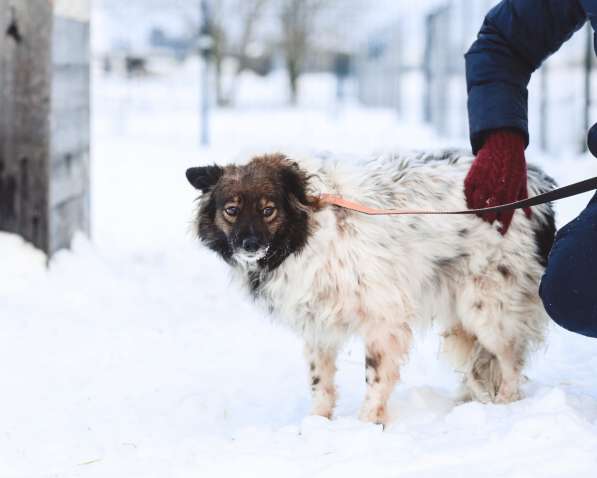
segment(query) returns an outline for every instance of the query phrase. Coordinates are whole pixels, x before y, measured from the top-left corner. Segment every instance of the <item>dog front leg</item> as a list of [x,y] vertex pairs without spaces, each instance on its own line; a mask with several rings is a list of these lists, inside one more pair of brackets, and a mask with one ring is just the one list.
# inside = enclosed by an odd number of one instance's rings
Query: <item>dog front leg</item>
[[309,368],[313,404],[311,414],[331,418],[333,413],[336,401],[336,390],[334,381],[336,370],[336,364],[337,348],[328,346],[315,345],[307,343],[305,347],[305,354]]
[[360,413],[360,420],[386,425],[388,419],[387,408],[387,401],[396,384],[400,377],[400,366],[408,354],[412,338],[412,332],[407,324],[402,324],[394,328],[381,324],[371,327],[365,337],[366,347],[366,373],[367,391],[365,401]]

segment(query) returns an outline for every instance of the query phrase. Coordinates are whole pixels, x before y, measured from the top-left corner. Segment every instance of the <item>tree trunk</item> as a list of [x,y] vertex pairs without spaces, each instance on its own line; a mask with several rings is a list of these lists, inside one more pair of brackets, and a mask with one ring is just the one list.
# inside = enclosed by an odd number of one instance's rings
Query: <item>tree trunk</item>
[[222,60],[221,56],[216,55],[214,58],[215,80],[216,94],[216,102],[219,107],[227,106],[228,102],[224,93],[223,82]]
[[296,106],[298,101],[298,82],[300,71],[297,61],[293,60],[289,60],[287,66],[289,83],[290,93],[290,101],[291,105]]

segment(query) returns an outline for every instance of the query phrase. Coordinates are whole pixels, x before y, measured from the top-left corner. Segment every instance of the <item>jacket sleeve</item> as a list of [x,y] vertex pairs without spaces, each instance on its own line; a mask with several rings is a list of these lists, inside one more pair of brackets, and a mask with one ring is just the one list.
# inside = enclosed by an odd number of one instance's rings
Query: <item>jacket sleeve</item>
[[498,128],[513,128],[523,132],[527,146],[529,141],[527,114],[528,93],[527,88],[532,72],[537,69],[546,58],[553,53],[585,23],[587,16],[579,0],[503,0],[487,14],[477,39],[465,55],[471,145],[475,154],[483,144],[485,133]]

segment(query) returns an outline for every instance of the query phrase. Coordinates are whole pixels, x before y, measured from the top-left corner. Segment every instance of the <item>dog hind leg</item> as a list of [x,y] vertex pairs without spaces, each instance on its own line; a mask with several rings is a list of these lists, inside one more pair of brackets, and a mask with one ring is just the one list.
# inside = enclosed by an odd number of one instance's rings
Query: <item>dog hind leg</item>
[[484,403],[492,401],[495,396],[495,387],[491,385],[495,366],[495,358],[481,346],[476,337],[465,330],[460,323],[441,334],[443,336],[442,353],[457,372],[463,374],[462,388],[460,392],[459,400],[464,401],[476,400]]
[[478,334],[479,348],[469,374],[472,382],[480,383],[485,387],[493,403],[509,403],[520,399],[520,391],[521,375],[525,360],[526,351],[524,338],[518,338],[502,335],[497,331],[491,332],[491,327]]
[[539,309],[534,277],[529,274],[514,276],[515,265],[505,266],[503,264],[495,270],[488,270],[481,276],[474,277],[463,292],[458,315],[463,318],[463,327],[477,338],[477,343],[466,378],[467,385],[472,392],[474,397],[481,401],[491,401],[495,403],[508,403],[520,399],[520,388],[521,376],[528,346],[541,341],[544,321]]
[[525,352],[523,347],[513,341],[495,352],[499,362],[502,378],[495,401],[497,403],[509,403],[520,399],[521,397],[519,389],[521,380],[521,373],[524,363]]
[[460,372],[464,372],[467,365],[471,360],[474,348],[477,341],[476,337],[466,332],[462,326],[458,324],[442,334],[443,339],[442,348],[442,353],[453,367]]
[[478,341],[476,341],[465,373],[464,383],[472,398],[483,403],[489,403],[495,401],[502,378],[500,365],[496,356],[489,351]]
[[466,385],[475,399],[482,402],[507,403],[519,400],[521,397],[519,389],[522,378],[521,373],[524,363],[525,352],[524,348],[514,342],[502,345],[494,351],[490,351],[478,342],[475,347],[474,355],[465,378]]

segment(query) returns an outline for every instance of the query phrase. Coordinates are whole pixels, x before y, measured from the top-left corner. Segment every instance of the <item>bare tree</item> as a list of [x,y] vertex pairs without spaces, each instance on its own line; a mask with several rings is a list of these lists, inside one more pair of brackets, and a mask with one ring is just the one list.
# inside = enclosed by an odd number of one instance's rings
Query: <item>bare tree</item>
[[[283,56],[289,80],[290,99],[293,104],[297,101],[299,85],[298,81],[309,55],[318,50],[327,48],[339,52],[338,45],[346,43],[350,30],[347,26],[367,3],[363,0],[212,0],[211,5],[211,28],[217,103],[221,106],[233,104],[240,74],[248,68],[251,62],[251,46],[257,43],[272,49],[279,48]],[[190,2],[182,0],[172,0],[171,5],[177,5],[186,17],[189,31],[198,31],[196,10],[189,9]],[[232,71],[225,71],[230,59],[234,59],[236,63]]]
[[364,8],[365,4],[362,0],[275,0],[280,27],[281,44],[289,80],[290,98],[292,104],[296,104],[298,98],[299,86],[298,80],[304,69],[308,55],[320,48],[330,48],[340,51],[339,44],[345,44],[350,29],[347,25],[354,21],[359,12]]
[[308,49],[315,29],[315,21],[319,13],[328,1],[324,0],[281,0],[279,10],[282,38],[282,44],[289,81],[290,93],[290,97],[292,104],[296,104],[298,96],[298,79],[303,68],[306,55]]
[[[216,19],[219,36],[218,40],[223,47],[216,61],[217,89],[218,105],[233,104],[239,76],[249,67],[249,48],[256,38],[259,28],[259,23],[263,19],[265,10],[269,0],[237,0],[231,3],[234,10],[233,16],[237,18],[237,29],[225,27],[229,24],[229,15],[221,15]],[[222,77],[222,63],[225,55],[229,55],[235,58],[237,63],[227,94],[223,92]]]
[[[260,23],[263,19],[266,7],[271,0],[218,0],[211,2],[211,19],[210,32],[212,36],[212,58],[214,65],[216,89],[216,101],[219,106],[224,106],[232,103],[240,74],[247,69],[249,62],[249,48],[255,41],[259,32]],[[181,5],[181,11],[186,17],[187,27],[190,31],[197,32],[198,28],[197,18],[189,8],[188,2]],[[224,68],[226,60],[232,58],[236,60],[236,66],[232,75],[229,88],[225,88],[224,81],[225,73]]]

